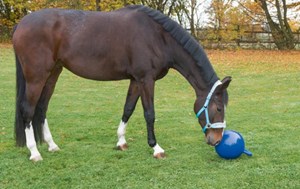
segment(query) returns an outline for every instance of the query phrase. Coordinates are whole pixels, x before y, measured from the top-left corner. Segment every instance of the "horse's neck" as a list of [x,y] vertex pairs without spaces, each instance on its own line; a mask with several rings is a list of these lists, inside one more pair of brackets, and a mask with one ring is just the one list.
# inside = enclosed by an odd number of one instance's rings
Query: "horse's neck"
[[183,75],[192,86],[195,90],[196,96],[201,96],[206,94],[203,93],[209,91],[212,86],[218,79],[218,78],[209,61],[206,55],[207,54],[203,54],[204,57],[201,58],[202,62],[199,63],[204,65],[198,65],[198,64],[188,53],[184,52],[181,52],[184,50],[177,50],[175,57],[175,61],[173,66],[175,70],[176,70]]

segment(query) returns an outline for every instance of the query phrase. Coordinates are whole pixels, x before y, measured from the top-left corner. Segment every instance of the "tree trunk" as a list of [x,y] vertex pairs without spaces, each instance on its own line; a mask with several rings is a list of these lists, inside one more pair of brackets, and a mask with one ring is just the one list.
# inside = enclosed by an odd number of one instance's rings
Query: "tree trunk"
[[101,7],[100,6],[101,0],[96,0],[96,11],[101,11]]
[[277,47],[280,50],[294,49],[295,48],[294,39],[291,29],[287,21],[286,13],[287,11],[285,0],[283,0],[283,18],[280,8],[280,4],[278,0],[276,0],[275,5],[277,12],[277,14],[278,24],[274,22],[267,6],[267,2],[264,0],[260,0],[260,5],[261,7],[264,11],[269,25],[271,30],[272,36]]
[[196,0],[191,0],[191,12],[190,21],[190,25],[191,35],[195,37],[196,37],[195,24],[194,18],[195,16]]

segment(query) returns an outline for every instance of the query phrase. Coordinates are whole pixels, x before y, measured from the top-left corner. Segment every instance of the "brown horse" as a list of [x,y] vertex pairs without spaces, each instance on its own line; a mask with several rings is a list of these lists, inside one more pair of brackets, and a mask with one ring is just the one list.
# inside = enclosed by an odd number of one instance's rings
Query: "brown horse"
[[92,12],[73,10],[49,9],[38,11],[24,17],[16,27],[13,36],[13,43],[16,56],[17,78],[17,94],[15,128],[17,146],[27,146],[31,153],[30,159],[34,161],[43,160],[37,148],[37,142],[45,141],[49,146],[49,151],[60,150],[52,138],[46,117],[47,108],[58,78],[64,67],[77,75],[88,79],[104,81],[129,79],[130,83],[122,117],[117,133],[118,137],[117,147],[121,150],[127,149],[127,143],[125,139],[125,132],[127,123],[135,108],[138,98],[141,97],[147,127],[148,145],[154,149],[154,157],[160,158],[165,156],[164,151],[157,143],[154,132],[155,111],[153,102],[155,81],[164,77],[170,68],[177,70],[185,77],[195,90],[196,98],[194,109],[205,135],[208,144],[215,145],[222,139],[223,132],[225,125],[225,106],[228,100],[226,89],[231,81],[231,77],[226,77],[220,82],[204,51],[197,41],[192,37],[177,23],[158,11],[142,6],[137,5],[110,12]]

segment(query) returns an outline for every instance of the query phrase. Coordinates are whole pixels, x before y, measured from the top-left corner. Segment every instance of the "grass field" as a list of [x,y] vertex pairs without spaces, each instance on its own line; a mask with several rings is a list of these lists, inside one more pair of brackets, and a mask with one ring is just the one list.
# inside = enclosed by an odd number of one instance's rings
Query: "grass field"
[[299,140],[300,132],[300,52],[256,51],[208,51],[209,56],[220,78],[230,75],[234,78],[229,88],[229,105],[227,109],[227,128],[239,131],[244,137],[248,149],[253,152],[253,158],[243,155],[239,158],[234,160],[225,160],[218,157],[213,148],[205,144],[204,138],[193,112],[193,105],[195,98],[194,91],[180,74],[173,70],[163,79],[157,82],[155,98],[156,112],[156,134],[159,144],[166,150],[167,158],[162,160],[152,159],[152,149],[148,147],[146,137],[146,128],[140,101],[129,123],[126,136],[129,144],[129,151],[122,152],[113,149],[117,141],[116,130],[121,117],[128,86],[128,81],[107,82],[99,82],[82,79],[65,70],[60,77],[55,93],[52,98],[48,113],[49,123],[54,139],[62,150],[57,153],[48,153],[46,144],[39,147],[45,161],[34,163],[28,161],[29,153],[27,149],[15,147],[13,131],[15,100],[15,67],[13,50],[10,45],[0,45],[0,181],[0,188],[131,188],[213,188],[260,188],[300,188],[300,144]]

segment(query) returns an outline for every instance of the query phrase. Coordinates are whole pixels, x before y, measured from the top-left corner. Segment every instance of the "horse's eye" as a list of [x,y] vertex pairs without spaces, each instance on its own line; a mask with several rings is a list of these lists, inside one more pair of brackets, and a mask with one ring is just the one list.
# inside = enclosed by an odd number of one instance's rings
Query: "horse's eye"
[[222,111],[222,109],[217,107],[217,111],[220,112]]

